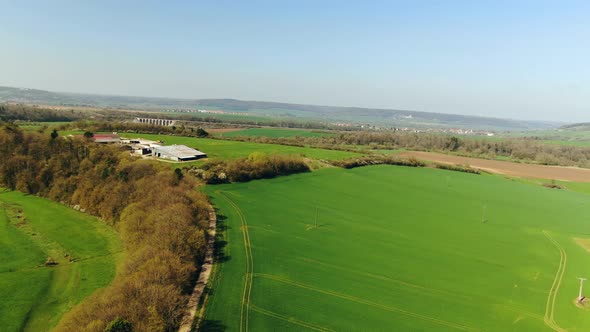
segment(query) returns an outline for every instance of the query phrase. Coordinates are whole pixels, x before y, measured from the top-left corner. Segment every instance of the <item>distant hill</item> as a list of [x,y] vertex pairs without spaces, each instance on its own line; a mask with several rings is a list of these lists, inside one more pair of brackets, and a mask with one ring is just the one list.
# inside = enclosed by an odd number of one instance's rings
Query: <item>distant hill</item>
[[472,116],[403,110],[350,107],[323,106],[274,102],[246,101],[231,99],[187,99],[100,95],[53,92],[41,90],[9,87],[0,87],[0,102],[67,106],[76,107],[99,107],[119,109],[138,109],[152,111],[157,111],[173,109],[211,109],[238,112],[246,114],[282,118],[332,122],[362,123],[385,127],[462,128],[497,130],[535,130],[557,128],[560,124],[551,122],[515,120]]
[[587,123],[577,123],[565,125],[560,127],[559,129],[572,130],[590,131],[590,122],[585,122]]

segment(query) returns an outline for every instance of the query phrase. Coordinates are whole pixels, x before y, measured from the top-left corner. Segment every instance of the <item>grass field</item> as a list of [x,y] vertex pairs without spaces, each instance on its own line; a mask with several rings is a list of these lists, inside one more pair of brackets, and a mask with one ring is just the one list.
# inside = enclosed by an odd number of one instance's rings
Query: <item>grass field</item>
[[[62,315],[94,291],[109,284],[115,275],[117,262],[121,248],[118,236],[110,228],[94,218],[47,200],[17,192],[2,191],[0,195],[0,273],[0,331],[47,331],[58,322]],[[59,264],[52,267],[43,266],[49,256]]]
[[555,129],[553,130],[530,131],[509,133],[502,134],[503,137],[536,137],[540,141],[549,144],[572,146],[586,147],[590,146],[590,130],[562,129]]
[[71,122],[16,122],[20,128],[21,128],[25,131],[37,131],[44,127],[44,126],[48,126],[47,127],[46,133],[50,131],[54,128],[58,127],[58,126],[70,123]]
[[[121,136],[129,138],[136,138],[138,137],[153,140],[160,140],[164,142],[164,145],[181,144],[200,150],[208,154],[209,159],[233,159],[247,156],[254,152],[260,152],[270,154],[298,154],[313,159],[339,160],[360,155],[356,153],[344,151],[320,149],[307,147],[298,147],[273,144],[265,144],[224,140],[199,138],[166,135],[121,133]],[[67,134],[72,133],[77,134],[80,132],[68,132]]]
[[573,301],[577,297],[580,276],[590,277],[590,253],[578,244],[573,238],[589,239],[590,195],[566,190],[554,190],[493,175],[476,175],[432,169],[421,169],[387,166],[372,166],[347,170],[332,168],[310,173],[248,183],[205,187],[221,215],[219,222],[223,235],[220,241],[224,253],[211,285],[213,290],[206,305],[203,330],[260,331],[272,330],[367,331],[584,331],[590,330],[590,309],[577,308]]
[[269,137],[273,138],[292,137],[298,136],[301,137],[314,137],[329,136],[334,134],[328,133],[297,129],[268,128],[250,128],[248,129],[228,132],[220,134],[220,136],[227,137],[237,137],[241,136],[254,137]]

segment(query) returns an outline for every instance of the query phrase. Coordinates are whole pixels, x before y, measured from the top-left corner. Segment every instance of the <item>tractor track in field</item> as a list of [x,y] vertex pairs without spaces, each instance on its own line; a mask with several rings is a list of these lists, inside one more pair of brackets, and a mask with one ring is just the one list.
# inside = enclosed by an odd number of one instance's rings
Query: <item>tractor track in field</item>
[[260,308],[252,304],[251,308],[253,311],[278,319],[282,320],[301,326],[314,330],[319,331],[334,331],[334,330],[310,323],[296,319],[296,318],[280,314]]
[[241,302],[240,319],[240,332],[247,332],[249,328],[249,315],[253,276],[253,257],[252,253],[247,221],[243,213],[237,204],[225,193],[221,191],[216,191],[234,208],[240,219],[246,257],[246,271],[244,285]]
[[346,272],[355,274],[361,276],[392,283],[405,287],[414,289],[422,293],[437,293],[444,296],[449,296],[462,299],[463,300],[473,300],[472,296],[460,294],[423,286],[392,278],[385,276],[368,272],[364,272],[359,270],[331,264],[315,260],[310,258],[304,257],[298,257],[300,260],[314,264],[325,266],[329,268],[341,270]]
[[385,305],[349,295],[327,290],[317,288],[294,281],[289,279],[267,274],[258,273],[254,276],[272,280],[292,285],[301,288],[317,292],[339,298],[387,311],[428,322],[453,328],[459,330],[473,332],[481,330],[472,327],[428,316],[423,315],[397,308]]
[[[303,261],[336,269],[361,276],[397,284],[397,285],[410,288],[421,294],[427,294],[436,293],[443,296],[450,297],[464,301],[478,301],[493,302],[492,298],[481,296],[477,296],[455,293],[443,290],[423,286],[396,279],[381,275],[371,273],[331,264],[319,261],[306,257],[296,257]],[[494,304],[495,307],[518,313],[543,321],[543,316],[531,312],[517,306],[512,306],[504,304]]]
[[560,255],[560,260],[557,272],[551,288],[548,294],[544,319],[545,324],[554,330],[560,332],[566,332],[567,330],[559,326],[555,321],[555,316],[554,318],[556,300],[561,283],[564,275],[565,269],[567,262],[567,255],[565,251],[557,241],[552,237],[551,237],[547,231],[543,230],[542,232],[559,251]]

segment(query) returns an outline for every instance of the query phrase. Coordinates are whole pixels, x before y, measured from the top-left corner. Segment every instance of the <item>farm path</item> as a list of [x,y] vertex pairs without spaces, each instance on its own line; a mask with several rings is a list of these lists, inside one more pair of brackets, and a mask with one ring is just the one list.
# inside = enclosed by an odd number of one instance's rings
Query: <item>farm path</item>
[[[198,305],[204,292],[206,286],[210,277],[214,262],[214,245],[216,234],[216,230],[217,220],[215,211],[211,205],[209,205],[209,216],[208,233],[209,237],[206,251],[204,264],[202,266],[198,279],[187,304],[186,312],[181,322],[178,332],[190,332],[197,313]],[[198,320],[196,325],[197,329],[200,322],[203,311],[202,309],[199,315]],[[206,299],[202,301],[204,306]]]
[[243,213],[239,207],[226,193],[219,191],[218,193],[231,205],[239,216],[241,224],[241,228],[243,236],[246,259],[246,269],[244,285],[241,303],[240,320],[240,331],[248,332],[249,326],[249,318],[250,302],[253,279],[253,258],[247,221]]
[[560,260],[557,272],[553,283],[548,295],[545,314],[544,319],[545,324],[554,330],[560,332],[564,332],[568,331],[559,326],[555,321],[554,315],[556,298],[562,281],[566,266],[567,262],[567,255],[565,251],[557,241],[552,237],[551,237],[547,231],[543,230],[543,234],[556,246],[560,253]]

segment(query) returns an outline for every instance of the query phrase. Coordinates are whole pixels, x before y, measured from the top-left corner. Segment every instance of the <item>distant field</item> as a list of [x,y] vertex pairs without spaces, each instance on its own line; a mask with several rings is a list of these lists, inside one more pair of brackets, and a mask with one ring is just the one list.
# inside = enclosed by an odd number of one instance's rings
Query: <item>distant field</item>
[[47,129],[57,127],[61,125],[71,123],[69,122],[17,122],[18,126],[24,130],[27,131],[35,131],[40,129],[45,126],[49,127]]
[[334,134],[328,133],[318,132],[306,130],[292,129],[270,128],[251,128],[247,129],[222,133],[221,136],[228,137],[249,136],[254,137],[269,137],[273,138],[288,137],[293,137],[297,136],[304,137],[314,137],[329,136]]
[[280,330],[359,331],[590,331],[589,311],[575,306],[580,276],[590,277],[590,253],[575,242],[574,238],[590,239],[587,222],[590,212],[589,195],[565,190],[555,190],[489,175],[476,175],[432,169],[422,169],[388,166],[373,166],[347,170],[332,168],[310,173],[240,184],[209,186],[205,188],[219,210],[225,256],[218,265],[206,309],[203,330],[254,331]]
[[245,157],[254,152],[289,154],[299,154],[312,159],[338,160],[360,155],[359,154],[345,151],[331,150],[303,147],[297,147],[273,144],[266,144],[243,142],[209,139],[175,136],[147,134],[135,134],[121,133],[122,136],[133,138],[138,137],[153,140],[160,140],[164,141],[165,145],[180,144],[195,148],[208,154],[210,159],[231,159]]
[[552,130],[531,131],[508,133],[501,135],[504,137],[536,137],[539,141],[550,144],[574,146],[586,147],[590,147],[590,130],[561,129],[556,129]]
[[568,181],[586,182],[590,182],[590,169],[570,167],[552,166],[518,163],[507,161],[482,159],[458,156],[439,153],[415,151],[404,151],[397,155],[404,157],[414,157],[420,160],[431,161],[441,163],[465,165],[495,173],[518,177],[533,178]]
[[275,120],[271,117],[256,115],[246,113],[240,114],[225,114],[203,113],[195,113],[173,112],[153,112],[155,113],[159,113],[167,115],[187,117],[189,116],[195,118],[203,118],[218,119],[227,122],[233,122],[248,121],[248,122],[257,121],[263,123],[273,122],[271,121]]
[[[46,331],[55,326],[63,314],[97,289],[108,285],[115,276],[117,257],[122,248],[118,236],[107,226],[92,217],[47,200],[17,192],[0,192],[0,274],[0,331]],[[52,267],[43,266],[49,256],[60,264]]]

